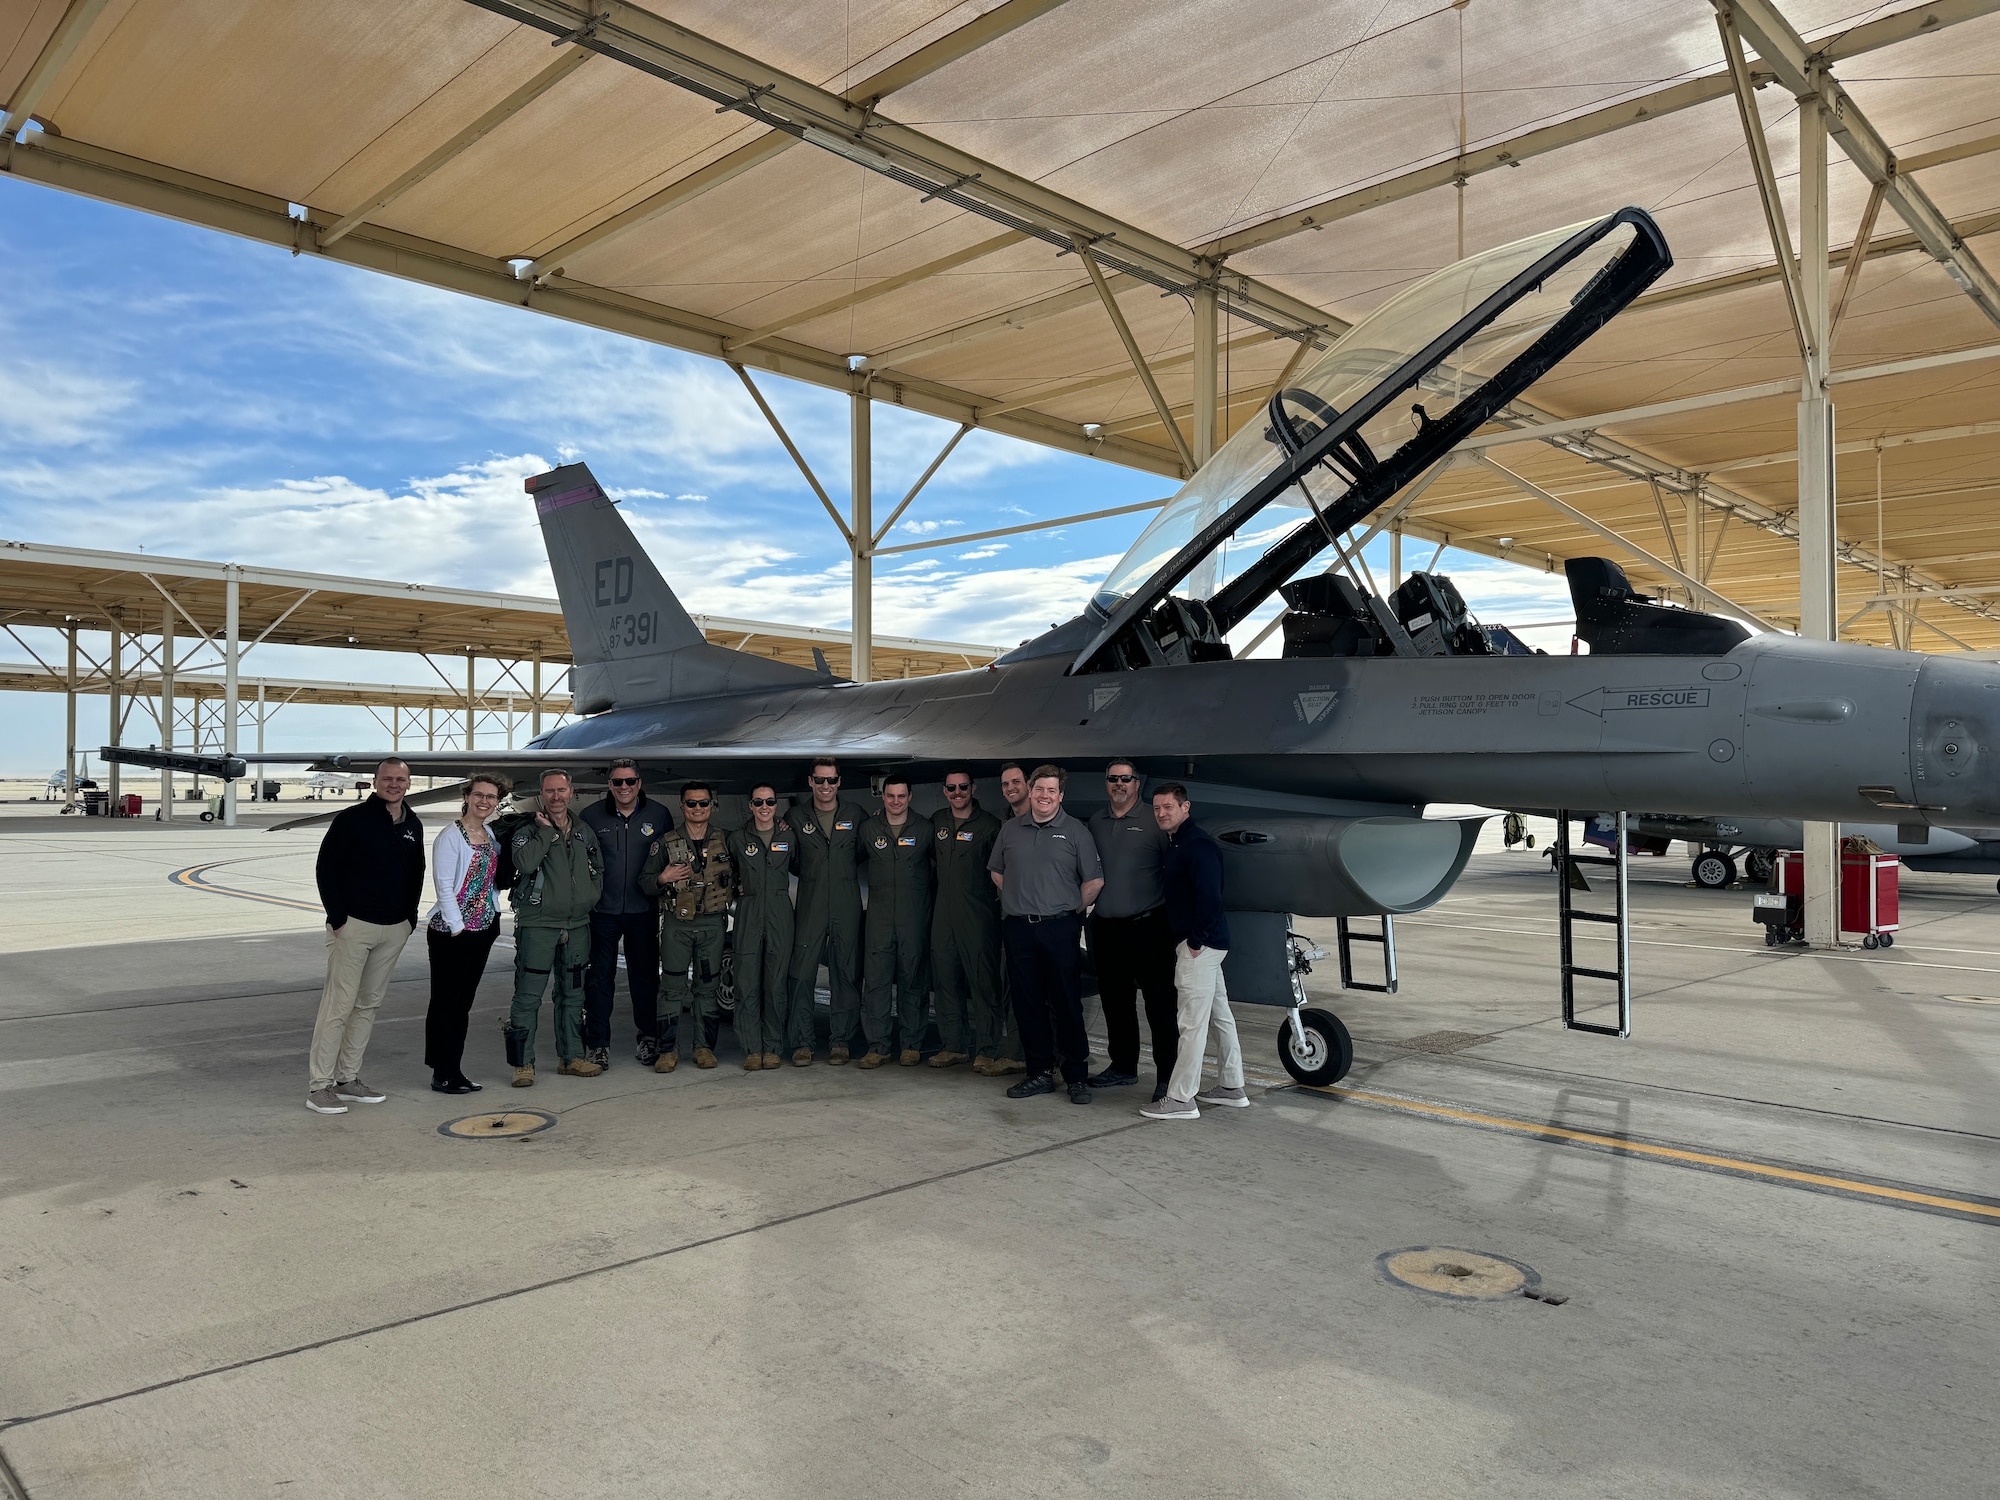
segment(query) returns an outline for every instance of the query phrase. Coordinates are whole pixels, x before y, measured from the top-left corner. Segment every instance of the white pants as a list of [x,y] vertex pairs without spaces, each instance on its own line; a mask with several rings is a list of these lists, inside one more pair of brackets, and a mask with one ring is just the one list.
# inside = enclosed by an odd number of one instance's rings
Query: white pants
[[1211,947],[1192,953],[1185,941],[1176,946],[1175,974],[1179,1039],[1178,1053],[1167,1091],[1171,1098],[1189,1102],[1200,1090],[1208,1032],[1213,1029],[1218,1057],[1218,1087],[1242,1088],[1244,1079],[1237,1032],[1227,996],[1222,967],[1226,951]]
[[326,929],[327,975],[310,1047],[310,1089],[315,1091],[356,1080],[376,1016],[404,947],[413,931],[412,923],[374,924],[350,916],[339,930]]

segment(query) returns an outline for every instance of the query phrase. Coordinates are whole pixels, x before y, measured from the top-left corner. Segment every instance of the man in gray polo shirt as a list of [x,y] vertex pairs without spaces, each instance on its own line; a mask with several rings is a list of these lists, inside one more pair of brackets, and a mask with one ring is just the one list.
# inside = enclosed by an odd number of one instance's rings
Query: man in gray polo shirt
[[1143,992],[1157,1078],[1154,1098],[1161,1098],[1172,1074],[1178,1039],[1174,938],[1165,916],[1163,870],[1170,841],[1139,796],[1141,779],[1132,762],[1117,758],[1106,767],[1107,808],[1092,815],[1088,825],[1103,865],[1104,884],[1088,921],[1089,946],[1096,971],[1110,1057],[1107,1069],[1088,1080],[1094,1089],[1136,1083],[1139,1054],[1137,995]]
[[1067,775],[1059,766],[1041,765],[1029,777],[1029,810],[1003,824],[987,866],[1001,892],[1004,939],[1012,997],[1029,1076],[1006,1091],[1017,1099],[1054,1091],[1057,1050],[1072,1103],[1089,1104],[1089,1044],[1082,1015],[1080,933],[1084,912],[1103,886],[1101,862],[1088,828],[1060,809]]

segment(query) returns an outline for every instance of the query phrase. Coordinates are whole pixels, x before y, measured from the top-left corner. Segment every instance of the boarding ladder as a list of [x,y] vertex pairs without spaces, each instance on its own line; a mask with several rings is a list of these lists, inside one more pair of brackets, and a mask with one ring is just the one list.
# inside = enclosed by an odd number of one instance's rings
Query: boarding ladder
[[[1624,812],[1614,814],[1614,854],[1573,853],[1570,838],[1571,813],[1566,810],[1556,813],[1557,828],[1553,864],[1558,886],[1562,1017],[1564,1028],[1627,1039],[1630,1035],[1630,977],[1628,878],[1628,839]],[[1615,927],[1615,968],[1603,969],[1575,963],[1574,924],[1581,922],[1609,924]],[[1615,1027],[1576,1019],[1575,981],[1580,978],[1609,982],[1617,987],[1617,1021]],[[1615,870],[1615,909],[1610,912],[1581,909],[1574,903],[1575,889],[1590,890],[1577,866],[1612,866]]]
[[[1380,919],[1380,928],[1376,932],[1354,931],[1350,925],[1351,918],[1343,916],[1337,918],[1337,951],[1342,988],[1393,994],[1398,992],[1397,964],[1392,914],[1382,913]],[[1384,982],[1375,983],[1356,980],[1352,944],[1361,942],[1381,944]]]

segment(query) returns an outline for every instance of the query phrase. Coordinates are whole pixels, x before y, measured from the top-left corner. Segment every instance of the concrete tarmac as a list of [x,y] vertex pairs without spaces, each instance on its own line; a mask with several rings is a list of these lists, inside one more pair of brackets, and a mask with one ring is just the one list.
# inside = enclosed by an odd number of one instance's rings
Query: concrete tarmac
[[[1176,1125],[1141,1120],[1142,1088],[1015,1102],[966,1070],[793,1068],[747,1075],[726,1028],[721,1069],[656,1076],[632,1063],[622,992],[611,1073],[504,1088],[498,1031],[510,955],[498,948],[474,1015],[468,1070],[489,1087],[469,1100],[430,1093],[420,1055],[427,980],[420,935],[405,952],[364,1072],[390,1099],[331,1118],[304,1110],[305,1056],[324,956],[309,872],[316,831],[0,827],[0,895],[10,910],[0,984],[0,1494],[50,1497],[1009,1496],[1954,1496],[1992,1493],[2000,1314],[2000,939],[1990,881],[1906,875],[1903,931],[1893,951],[1813,956],[1764,949],[1746,894],[1687,890],[1681,859],[1635,865],[1635,1038],[1622,1042],[1558,1029],[1553,884],[1539,855],[1485,851],[1445,904],[1400,924],[1401,994],[1340,993],[1330,956],[1309,983],[1357,1035],[1357,1065],[1337,1093],[1293,1088],[1277,1066],[1275,1011],[1239,1011],[1256,1105]],[[1389,1280],[1377,1260],[1419,1246],[1418,1268],[1529,1267],[1550,1300],[1443,1296]],[[554,1126],[521,1138],[451,1139],[442,1122],[522,1108],[548,1112]]]

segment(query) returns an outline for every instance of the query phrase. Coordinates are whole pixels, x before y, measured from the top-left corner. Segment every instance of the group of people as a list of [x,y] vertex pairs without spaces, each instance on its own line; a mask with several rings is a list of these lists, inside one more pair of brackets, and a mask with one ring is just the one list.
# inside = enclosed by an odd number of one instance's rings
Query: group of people
[[[943,808],[928,818],[914,811],[907,777],[883,777],[875,813],[844,796],[837,762],[813,762],[806,797],[790,807],[769,782],[750,788],[747,823],[732,831],[716,826],[717,793],[699,780],[679,787],[679,816],[647,794],[634,760],[613,761],[604,798],[578,807],[568,771],[542,771],[532,812],[501,813],[511,786],[491,772],[467,780],[460,815],[436,835],[428,864],[406,762],[391,757],[378,765],[370,797],[331,820],[315,870],[327,918],[328,973],[311,1045],[308,1109],[329,1115],[386,1098],[359,1078],[373,1020],[407,939],[423,921],[432,980],[424,1047],[436,1092],[479,1092],[462,1068],[469,1013],[498,933],[502,895],[513,909],[514,993],[502,1034],[514,1087],[533,1087],[542,1001],[552,1002],[558,1075],[595,1078],[608,1068],[618,955],[623,950],[639,1064],[667,1074],[680,1064],[682,1011],[688,1012],[693,1065],[715,1068],[726,952],[733,978],[733,1023],[748,1072],[816,1062],[818,971],[829,975],[828,1065],[928,1067],[1023,1077],[1005,1091],[1018,1100],[1066,1088],[1073,1104],[1138,1080],[1143,1002],[1157,1074],[1148,1118],[1198,1119],[1201,1106],[1249,1105],[1221,964],[1229,946],[1220,845],[1194,821],[1187,788],[1168,781],[1142,802],[1142,774],[1125,759],[1105,768],[1106,806],[1083,823],[1063,810],[1068,774],[1058,765],[1001,768],[1005,818],[981,807],[969,768],[946,770]],[[1093,1074],[1082,1005],[1084,942],[1097,975],[1110,1061]],[[1218,1047],[1218,1080],[1201,1089],[1209,1033]],[[427,867],[435,901],[417,915]]]

